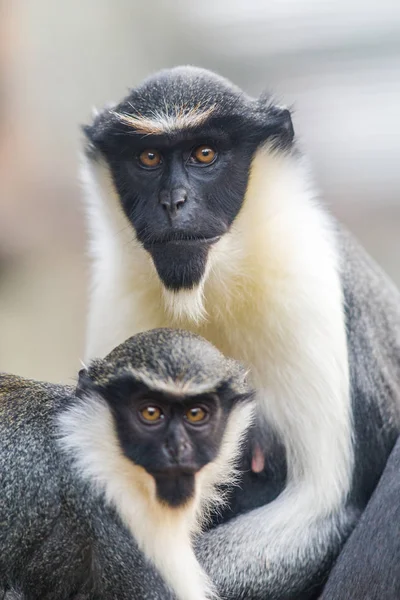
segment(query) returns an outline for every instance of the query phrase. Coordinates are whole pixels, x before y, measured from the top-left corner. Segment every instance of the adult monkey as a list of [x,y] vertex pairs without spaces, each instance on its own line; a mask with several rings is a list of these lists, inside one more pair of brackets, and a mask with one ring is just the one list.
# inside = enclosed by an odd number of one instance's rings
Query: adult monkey
[[230,512],[224,515],[222,524],[208,532],[199,542],[198,555],[223,596],[236,599],[311,598],[372,493],[400,428],[400,295],[370,259],[316,201],[304,161],[295,142],[290,113],[267,98],[253,99],[214,73],[190,67],[180,67],[153,75],[117,105],[103,110],[85,130],[88,139],[85,169],[89,229],[93,256],[93,282],[87,348],[88,358],[103,354],[131,334],[154,327],[179,326],[201,334],[225,353],[250,365],[258,395],[259,421],[243,460],[244,480],[241,490],[232,492]]

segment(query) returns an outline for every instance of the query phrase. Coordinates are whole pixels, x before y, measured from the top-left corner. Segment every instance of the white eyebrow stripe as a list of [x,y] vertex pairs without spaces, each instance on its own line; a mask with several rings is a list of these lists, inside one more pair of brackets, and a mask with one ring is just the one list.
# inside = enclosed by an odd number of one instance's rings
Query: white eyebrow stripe
[[158,135],[195,127],[203,124],[209,117],[215,109],[215,104],[204,110],[197,106],[186,111],[182,109],[177,113],[172,115],[163,113],[155,113],[150,117],[144,116],[139,114],[135,115],[131,115],[112,111],[112,113],[119,121],[128,125],[133,128],[136,132],[151,135]]

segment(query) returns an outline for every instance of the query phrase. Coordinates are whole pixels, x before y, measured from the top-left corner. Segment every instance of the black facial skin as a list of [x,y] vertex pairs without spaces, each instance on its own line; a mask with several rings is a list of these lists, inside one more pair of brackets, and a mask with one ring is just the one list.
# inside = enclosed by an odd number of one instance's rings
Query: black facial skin
[[[270,101],[252,99],[223,79],[201,70],[192,69],[188,71],[177,68],[155,76],[136,89],[111,112],[104,111],[91,126],[83,129],[90,141],[90,154],[100,151],[108,162],[125,213],[135,229],[137,237],[152,257],[159,276],[165,287],[172,290],[189,289],[197,285],[203,276],[210,246],[229,230],[242,205],[247,186],[252,157],[259,145],[272,138],[280,148],[290,149],[293,133],[289,111],[271,106]],[[207,121],[200,126],[166,135],[141,135],[118,119],[115,114],[151,116],[154,111],[163,113],[166,97],[172,114],[175,106],[178,112],[183,105],[188,110],[197,106],[202,98],[202,110],[215,106]],[[145,148],[161,152],[162,162],[154,168],[143,168],[138,157]],[[216,153],[215,160],[209,164],[200,164],[193,161],[193,151],[200,145],[210,146]]]
[[[226,426],[229,415],[235,402],[244,398],[233,396],[222,389],[218,394],[191,396],[176,396],[150,390],[144,385],[129,378],[115,380],[100,392],[108,403],[114,417],[119,441],[125,455],[134,463],[143,467],[155,479],[158,499],[172,507],[177,507],[186,503],[194,495],[195,474],[203,467],[216,458]],[[186,416],[188,409],[199,406],[206,413],[206,418],[198,423],[191,423]],[[161,411],[163,417],[154,422],[146,421],[140,412],[148,407],[154,407]]]
[[[159,276],[168,289],[191,288],[199,283],[204,271],[210,246],[228,230],[240,208],[246,188],[250,163],[254,148],[249,145],[234,145],[228,136],[205,128],[197,136],[193,133],[188,140],[180,135],[171,140],[158,136],[139,140],[132,136],[128,136],[125,151],[116,158],[111,151],[107,156],[124,210],[134,227],[139,240],[152,257]],[[216,158],[211,165],[197,164],[191,161],[191,152],[200,145],[206,145],[216,151]],[[143,168],[138,159],[140,152],[149,147],[161,152],[162,162],[158,167],[151,169]],[[179,204],[173,211],[174,201]],[[165,199],[170,201],[167,205]]]

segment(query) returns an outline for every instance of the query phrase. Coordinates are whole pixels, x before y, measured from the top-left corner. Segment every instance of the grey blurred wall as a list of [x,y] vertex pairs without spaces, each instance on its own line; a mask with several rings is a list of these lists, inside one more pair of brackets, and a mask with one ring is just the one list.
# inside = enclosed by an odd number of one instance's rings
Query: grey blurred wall
[[87,269],[85,253],[85,240],[78,182],[79,125],[89,118],[91,107],[117,98],[152,70],[185,62],[215,69],[252,93],[270,88],[279,100],[294,107],[295,127],[314,165],[317,182],[331,210],[351,228],[395,280],[400,284],[400,117],[400,4],[399,0],[318,2],[309,0],[251,1],[205,0],[201,3],[154,0],[150,3],[122,0],[50,1],[0,0],[0,369],[57,381],[72,381],[82,355],[86,302]]

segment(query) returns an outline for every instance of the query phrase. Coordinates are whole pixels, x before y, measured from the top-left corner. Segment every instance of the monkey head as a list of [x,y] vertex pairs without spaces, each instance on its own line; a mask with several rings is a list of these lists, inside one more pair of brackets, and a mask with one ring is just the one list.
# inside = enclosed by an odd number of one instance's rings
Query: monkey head
[[209,249],[229,231],[244,201],[252,159],[258,147],[268,141],[278,149],[290,149],[294,137],[289,110],[272,105],[268,98],[253,99],[225,79],[205,70],[191,67],[178,67],[152,75],[113,108],[106,109],[96,116],[92,124],[83,128],[88,139],[87,154],[92,162],[101,159],[107,162],[120,205],[135,232],[137,239],[151,256],[160,279],[167,290],[177,291],[196,287],[205,278]]
[[177,330],[160,329],[138,334],[116,348],[105,359],[94,361],[89,368],[80,372],[77,394],[81,399],[94,398],[105,402],[112,415],[119,451],[135,465],[145,470],[155,480],[157,500],[173,507],[182,505],[194,496],[196,489],[196,475],[207,465],[221,459],[227,437],[236,436],[235,443],[238,447],[241,434],[248,425],[248,404],[252,397],[252,393],[246,382],[244,369],[237,363],[226,358],[207,341],[190,333]]

